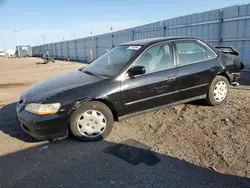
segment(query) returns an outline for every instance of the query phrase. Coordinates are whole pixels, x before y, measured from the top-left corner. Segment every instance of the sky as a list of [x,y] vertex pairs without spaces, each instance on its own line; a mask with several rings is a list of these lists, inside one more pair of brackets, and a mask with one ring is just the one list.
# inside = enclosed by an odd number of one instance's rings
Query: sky
[[[23,0],[0,0],[0,49],[14,49],[17,43],[20,45],[25,44],[34,46],[43,44],[44,42],[49,43],[64,40],[70,40],[84,37],[94,35],[110,32],[110,26],[116,31],[165,19],[191,14],[236,5],[250,3],[250,0],[108,0]],[[15,36],[14,28],[17,31]]]

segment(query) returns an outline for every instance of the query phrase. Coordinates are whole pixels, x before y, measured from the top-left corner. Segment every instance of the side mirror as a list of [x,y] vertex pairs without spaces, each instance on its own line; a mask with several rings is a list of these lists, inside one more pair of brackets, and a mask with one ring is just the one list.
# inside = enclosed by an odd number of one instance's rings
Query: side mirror
[[133,77],[139,75],[145,74],[146,72],[146,70],[144,66],[135,66],[131,68],[128,70],[128,73],[129,77]]

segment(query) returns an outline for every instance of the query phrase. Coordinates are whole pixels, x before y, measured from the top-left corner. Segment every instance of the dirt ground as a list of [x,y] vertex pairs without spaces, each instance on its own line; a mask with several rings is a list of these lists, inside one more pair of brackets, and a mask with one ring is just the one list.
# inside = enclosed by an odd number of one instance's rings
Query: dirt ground
[[[33,84],[53,76],[76,70],[85,66],[85,64],[60,61],[56,61],[55,63],[46,64],[40,64],[44,61],[39,58],[10,59],[4,58],[0,58],[0,108],[12,103],[18,101],[20,94],[28,88]],[[15,140],[7,134],[3,134],[0,129],[0,156],[8,153],[13,152],[32,146],[39,144],[37,143],[32,143],[28,144],[24,143],[19,140]],[[7,116],[2,112],[0,112],[0,125],[8,129],[10,123],[14,122],[11,120],[16,120],[16,114],[11,114],[14,116]],[[13,134],[19,134],[19,132],[21,137],[26,137],[26,135],[17,131],[13,130]]]
[[[214,107],[207,106],[203,101],[199,101],[168,108],[128,119],[115,124],[113,131],[106,141],[114,143],[122,143],[129,139],[134,139],[150,147],[153,152],[166,155],[183,160],[195,165],[209,169],[224,174],[250,178],[250,149],[249,145],[250,139],[250,72],[242,72],[241,86],[231,88],[229,97],[225,105]],[[85,66],[84,64],[59,61],[47,65],[35,64],[42,61],[38,58],[20,59],[4,59],[0,59],[0,156],[5,156],[11,153],[34,147],[49,142],[33,142],[31,138],[20,130],[20,128],[14,128],[10,125],[18,123],[15,113],[8,115],[6,110],[1,110],[10,105],[14,105],[21,93],[31,85],[49,77],[63,73],[72,71]]]

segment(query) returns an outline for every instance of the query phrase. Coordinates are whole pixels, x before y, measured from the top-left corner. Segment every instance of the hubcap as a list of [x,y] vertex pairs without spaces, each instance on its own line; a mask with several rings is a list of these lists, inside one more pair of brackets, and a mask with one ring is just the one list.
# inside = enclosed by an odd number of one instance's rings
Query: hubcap
[[105,117],[101,112],[94,110],[88,110],[80,115],[77,121],[77,127],[79,132],[83,135],[91,138],[96,137],[100,135],[105,131],[107,122]]
[[215,85],[213,93],[214,94],[214,98],[217,102],[221,102],[222,101],[226,98],[228,90],[227,85],[224,81],[220,81]]

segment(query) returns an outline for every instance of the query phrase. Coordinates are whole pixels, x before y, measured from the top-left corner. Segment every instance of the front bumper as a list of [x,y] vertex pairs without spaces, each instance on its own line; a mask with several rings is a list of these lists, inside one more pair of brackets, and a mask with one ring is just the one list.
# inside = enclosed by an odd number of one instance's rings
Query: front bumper
[[47,115],[43,116],[32,114],[23,110],[23,109],[18,106],[17,107],[17,116],[21,124],[23,131],[27,133],[33,137],[39,140],[48,140],[55,139],[64,138],[68,136],[68,119],[69,117],[67,112],[57,113],[59,114]]

